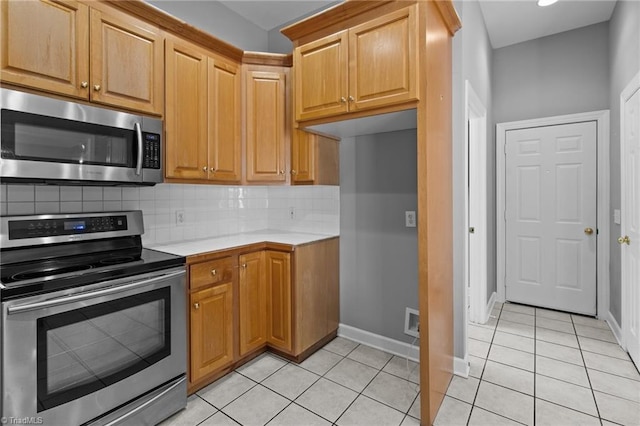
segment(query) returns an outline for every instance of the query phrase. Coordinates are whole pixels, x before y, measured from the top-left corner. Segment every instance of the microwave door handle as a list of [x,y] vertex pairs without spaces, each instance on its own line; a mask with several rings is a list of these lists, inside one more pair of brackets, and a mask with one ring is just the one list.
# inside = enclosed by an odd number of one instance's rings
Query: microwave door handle
[[142,171],[143,151],[143,144],[141,127],[139,122],[134,123],[134,127],[137,137],[138,143],[136,173],[135,171],[136,176],[140,176]]

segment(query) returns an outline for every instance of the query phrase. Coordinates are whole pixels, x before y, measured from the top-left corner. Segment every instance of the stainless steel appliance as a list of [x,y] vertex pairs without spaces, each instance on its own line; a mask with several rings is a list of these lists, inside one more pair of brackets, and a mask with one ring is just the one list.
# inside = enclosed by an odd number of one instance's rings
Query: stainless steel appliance
[[162,182],[162,121],[158,119],[6,89],[0,87],[1,154],[0,163],[0,178],[5,182],[32,182],[63,183],[76,182],[80,183],[148,185]]
[[155,424],[186,406],[186,323],[185,258],[142,248],[140,235],[144,232],[141,211],[121,212],[0,217],[0,288],[2,341],[0,387],[2,392],[1,415],[9,423],[26,422],[50,425],[105,424]]

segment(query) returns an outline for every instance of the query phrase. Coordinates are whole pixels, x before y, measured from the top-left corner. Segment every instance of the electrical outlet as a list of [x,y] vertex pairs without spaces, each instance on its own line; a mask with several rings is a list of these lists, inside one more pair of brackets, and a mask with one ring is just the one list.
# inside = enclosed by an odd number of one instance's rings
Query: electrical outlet
[[416,227],[416,212],[414,211],[405,211],[405,226],[408,227]]
[[177,210],[175,211],[175,215],[176,225],[179,226],[183,226],[185,222],[185,214],[183,210]]
[[289,210],[289,214],[290,220],[294,220],[296,218],[296,214],[295,209],[294,207],[290,207]]
[[420,325],[419,318],[419,313],[417,310],[406,307],[405,312],[405,324],[404,333],[414,337],[419,338]]

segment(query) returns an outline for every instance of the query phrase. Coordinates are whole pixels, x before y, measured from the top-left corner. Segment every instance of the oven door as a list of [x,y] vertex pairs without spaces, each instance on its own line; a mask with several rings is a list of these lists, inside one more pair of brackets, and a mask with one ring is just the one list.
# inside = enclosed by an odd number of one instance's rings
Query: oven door
[[95,284],[57,294],[52,293],[3,303],[2,368],[2,418],[41,418],[44,424],[79,424],[92,420],[165,384],[186,372],[186,341],[185,274],[184,267]]

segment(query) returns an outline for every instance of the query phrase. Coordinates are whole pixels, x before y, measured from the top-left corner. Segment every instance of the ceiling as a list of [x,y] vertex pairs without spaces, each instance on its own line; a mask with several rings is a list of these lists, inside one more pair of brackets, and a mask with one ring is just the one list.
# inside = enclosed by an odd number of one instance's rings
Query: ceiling
[[290,21],[297,19],[321,8],[324,8],[335,3],[335,0],[282,0],[278,1],[268,0],[255,0],[251,1],[241,0],[221,0],[220,3],[267,31],[280,26]]
[[[490,40],[494,49],[549,35],[609,20],[614,9],[616,0],[561,0],[556,4],[546,7],[538,7],[536,0],[478,0],[485,19]],[[267,31],[336,3],[336,0],[220,0],[222,4]],[[472,0],[459,0],[464,2]]]
[[560,0],[551,6],[539,7],[536,0],[479,0],[491,43],[494,49],[574,29],[609,20],[615,6],[615,0]]

